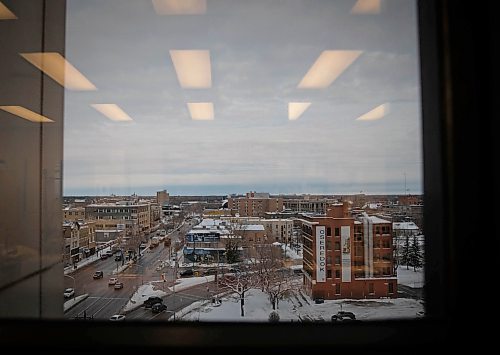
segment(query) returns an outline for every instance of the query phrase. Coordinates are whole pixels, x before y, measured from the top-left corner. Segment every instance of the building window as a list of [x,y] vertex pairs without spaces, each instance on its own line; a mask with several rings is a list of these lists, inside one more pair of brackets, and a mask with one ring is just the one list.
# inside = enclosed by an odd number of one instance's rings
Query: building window
[[341,273],[339,269],[336,269],[335,272],[335,278],[340,279],[341,277]]
[[330,265],[331,265],[332,261],[332,257],[331,256],[327,256],[327,264]]
[[340,228],[335,228],[335,235],[336,237],[340,236]]
[[341,284],[336,284],[335,287],[335,293],[336,295],[340,295],[341,293]]
[[333,250],[338,251],[340,250],[340,242],[336,241],[334,245],[335,245],[335,249]]
[[327,236],[331,236],[331,227],[327,227]]
[[335,263],[336,265],[340,265],[340,260],[341,260],[339,255],[336,255],[335,258]]
[[361,247],[355,247],[354,252],[355,252],[355,256],[362,256],[363,254],[363,248]]
[[368,286],[368,290],[369,294],[374,294],[374,283],[369,283]]
[[327,271],[327,278],[331,279],[332,277],[332,271],[333,270],[329,269]]
[[393,283],[389,283],[388,286],[388,292],[389,294],[393,294],[394,292],[394,287]]

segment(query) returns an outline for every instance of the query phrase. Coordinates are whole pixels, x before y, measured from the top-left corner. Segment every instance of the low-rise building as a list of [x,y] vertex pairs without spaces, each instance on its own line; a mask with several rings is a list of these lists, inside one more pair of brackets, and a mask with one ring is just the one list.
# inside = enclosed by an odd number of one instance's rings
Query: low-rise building
[[245,197],[228,197],[228,208],[235,214],[242,216],[261,217],[267,212],[278,212],[283,210],[283,198],[271,198],[268,193],[264,193],[248,192]]
[[314,217],[306,216],[302,219],[303,253],[304,286],[312,298],[336,299],[341,298],[364,298],[397,297],[397,279],[394,266],[392,242],[392,223],[377,217],[365,215],[355,218],[351,216],[346,204],[330,206],[325,217]]
[[85,220],[85,208],[83,207],[68,207],[70,206],[63,208],[62,212],[63,214],[63,221],[69,221],[67,222],[74,221],[81,221]]
[[64,264],[75,264],[82,260],[96,253],[96,249],[95,224],[91,221],[84,222],[82,221],[78,221],[74,222],[63,222],[63,235],[64,241],[63,260]]

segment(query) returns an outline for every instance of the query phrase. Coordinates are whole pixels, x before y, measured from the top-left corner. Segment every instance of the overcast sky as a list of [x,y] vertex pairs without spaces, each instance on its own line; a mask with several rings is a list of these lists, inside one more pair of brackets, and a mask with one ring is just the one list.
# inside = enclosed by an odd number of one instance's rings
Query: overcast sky
[[[98,88],[95,92],[65,91],[64,195],[151,194],[166,188],[171,194],[218,194],[241,193],[251,190],[274,193],[404,193],[406,187],[410,193],[422,193],[422,152],[416,12],[414,1],[384,0],[380,15],[354,15],[349,13],[356,1],[270,0],[261,1],[207,0],[207,12],[202,15],[159,16],[149,0],[68,0],[66,58]],[[183,89],[179,84],[169,53],[173,49],[201,49],[211,51],[212,87],[208,89]],[[361,50],[359,58],[326,89],[298,89],[297,85],[323,50]],[[132,118],[133,122],[113,122],[91,107],[94,103],[116,103]],[[214,121],[192,121],[186,102],[213,102],[215,113]],[[390,103],[390,112],[381,119],[373,121],[355,120],[361,115],[384,103]],[[310,106],[296,122],[288,120],[288,102],[312,102]]]

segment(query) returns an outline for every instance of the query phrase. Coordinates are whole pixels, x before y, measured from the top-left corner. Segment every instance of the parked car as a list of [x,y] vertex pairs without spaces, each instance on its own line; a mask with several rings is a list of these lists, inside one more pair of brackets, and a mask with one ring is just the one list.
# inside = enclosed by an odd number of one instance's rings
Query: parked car
[[113,277],[114,278],[110,278],[108,282],[108,285],[115,285],[118,281],[118,279]]
[[163,303],[163,299],[160,297],[154,296],[150,296],[145,302],[144,300],[143,306],[144,304],[145,308],[151,308],[154,304]]
[[93,276],[94,279],[98,279],[103,278],[103,271],[96,271]]
[[164,311],[168,308],[167,307],[165,304],[161,303],[155,303],[151,308],[153,313],[159,313]]
[[112,321],[123,321],[125,319],[125,315],[122,315],[119,314],[111,316],[109,320]]
[[187,277],[192,276],[194,275],[194,271],[191,269],[185,269],[187,270],[183,270],[178,274],[182,277]]
[[324,303],[324,299],[322,298],[317,298],[314,300],[315,304],[320,304]]
[[109,251],[105,251],[107,252],[105,253],[108,257],[113,256],[113,252],[111,250],[107,250]]
[[356,321],[356,319],[355,315],[351,312],[340,311],[336,314],[332,315],[331,320],[333,322],[339,322]]
[[102,253],[104,254],[101,254],[100,259],[104,260],[108,258],[108,255],[106,253]]
[[203,275],[213,275],[217,274],[217,269],[212,268],[205,270],[203,273]]
[[114,288],[115,290],[118,289],[122,289],[124,286],[123,282],[118,282],[118,281],[114,284]]
[[115,256],[114,260],[117,261],[121,261],[122,260],[122,256],[123,255],[119,254]]
[[69,298],[73,297],[75,293],[73,288],[67,288],[66,290],[65,288],[64,294],[64,298]]
[[354,313],[345,311],[338,311],[337,314],[337,316],[343,317],[347,317],[354,320],[355,319],[357,318],[355,317]]

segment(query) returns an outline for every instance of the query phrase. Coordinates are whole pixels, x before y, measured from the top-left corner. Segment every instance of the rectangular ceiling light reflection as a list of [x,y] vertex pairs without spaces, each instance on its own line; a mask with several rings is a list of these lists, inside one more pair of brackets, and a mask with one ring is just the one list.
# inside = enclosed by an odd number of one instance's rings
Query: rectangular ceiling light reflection
[[351,14],[365,15],[379,14],[381,10],[381,0],[358,0],[355,4],[351,10]]
[[98,90],[87,78],[72,65],[61,55],[59,53],[51,52],[43,53],[37,52],[35,53],[20,53],[21,56],[54,80],[67,89],[74,90],[87,91]]
[[210,54],[209,50],[170,50],[170,54],[177,76],[179,82],[182,88],[191,88],[195,89],[210,88],[212,84],[211,77],[211,71]]
[[54,122],[54,121],[44,116],[34,112],[21,106],[0,106],[0,109],[27,120],[38,123],[45,123]]
[[288,105],[288,116],[289,120],[297,120],[307,109],[311,104],[310,102],[290,102]]
[[17,16],[12,12],[1,2],[0,3],[0,20],[10,20],[17,19]]
[[188,108],[192,119],[195,120],[214,120],[214,110],[213,103],[209,102],[203,102],[201,103],[188,103]]
[[348,50],[325,50],[321,54],[300,82],[297,88],[314,89],[326,88],[361,55],[362,51]]
[[91,104],[92,107],[110,119],[114,121],[132,121],[132,117],[131,119],[118,105],[114,104]]
[[205,14],[207,9],[206,0],[152,0],[155,10],[158,15],[200,15]]
[[390,110],[389,104],[385,103],[376,107],[370,111],[357,118],[356,120],[363,121],[371,121],[380,119],[389,114]]

